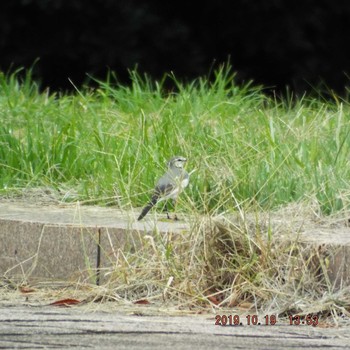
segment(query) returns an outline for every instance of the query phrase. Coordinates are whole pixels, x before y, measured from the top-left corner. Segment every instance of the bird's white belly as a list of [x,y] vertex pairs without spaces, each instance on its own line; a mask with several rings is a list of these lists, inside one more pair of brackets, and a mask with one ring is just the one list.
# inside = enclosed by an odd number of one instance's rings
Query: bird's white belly
[[188,186],[189,182],[189,181],[188,177],[187,179],[182,180],[181,184],[181,188],[183,189]]

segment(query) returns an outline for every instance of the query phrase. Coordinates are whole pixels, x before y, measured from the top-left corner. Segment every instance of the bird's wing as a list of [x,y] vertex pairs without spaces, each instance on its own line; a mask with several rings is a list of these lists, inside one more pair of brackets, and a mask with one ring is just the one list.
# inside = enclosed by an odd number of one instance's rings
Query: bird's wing
[[169,194],[175,189],[175,185],[172,183],[158,183],[155,189],[155,193],[156,193],[160,196],[165,196]]

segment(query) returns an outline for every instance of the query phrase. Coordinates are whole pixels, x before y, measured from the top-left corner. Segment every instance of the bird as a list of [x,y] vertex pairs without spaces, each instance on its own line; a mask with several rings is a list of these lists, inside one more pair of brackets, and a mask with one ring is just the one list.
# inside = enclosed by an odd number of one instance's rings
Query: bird
[[[145,205],[140,214],[137,220],[139,221],[143,219],[147,214],[153,206],[160,202],[172,198],[175,204],[178,196],[184,188],[188,186],[189,182],[189,174],[185,171],[184,167],[187,160],[184,156],[173,156],[167,163],[168,169],[166,173],[157,181],[153,194],[149,203]],[[165,206],[166,210],[168,219],[171,219],[166,204]],[[178,220],[175,212],[174,220]]]

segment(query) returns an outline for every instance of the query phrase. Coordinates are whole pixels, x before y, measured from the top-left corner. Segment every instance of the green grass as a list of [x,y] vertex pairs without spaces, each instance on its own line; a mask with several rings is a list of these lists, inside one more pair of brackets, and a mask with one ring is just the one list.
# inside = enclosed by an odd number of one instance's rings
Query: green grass
[[[249,84],[238,86],[229,67],[224,66],[215,72],[212,80],[205,77],[183,84],[170,74],[158,82],[131,72],[132,85],[122,86],[112,74],[95,89],[86,87],[73,93],[57,93],[41,92],[28,70],[24,78],[19,78],[18,73],[0,75],[0,192],[5,193],[16,189],[45,186],[54,188],[64,193],[73,189],[77,193],[71,199],[92,200],[102,204],[111,201],[121,206],[141,206],[149,197],[149,190],[153,187],[155,179],[162,174],[167,158],[179,153],[188,157],[187,170],[196,169],[183,202],[190,203],[183,209],[201,213],[231,211],[239,205],[254,206],[270,209],[288,203],[308,199],[317,200],[325,214],[347,207],[350,175],[349,159],[350,139],[350,116],[349,101],[335,98],[332,102],[310,97],[277,99],[267,96],[262,89]],[[177,88],[170,92],[165,88],[170,80]]]

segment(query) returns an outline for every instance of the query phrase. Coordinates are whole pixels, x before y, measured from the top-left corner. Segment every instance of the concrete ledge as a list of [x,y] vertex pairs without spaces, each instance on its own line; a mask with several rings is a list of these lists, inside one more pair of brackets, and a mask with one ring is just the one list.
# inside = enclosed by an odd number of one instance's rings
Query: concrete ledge
[[[4,201],[0,206],[0,275],[27,281],[34,280],[77,281],[94,283],[103,276],[98,277],[97,271],[113,265],[113,254],[119,249],[124,251],[137,249],[141,244],[145,234],[152,234],[156,231],[163,234],[172,233],[179,233],[190,230],[190,224],[185,221],[174,222],[156,221],[152,215],[139,223],[136,219],[138,212],[124,212],[115,209],[98,207],[73,205],[67,206],[48,205],[42,206],[18,202]],[[328,258],[327,265],[329,281],[337,288],[350,286],[350,228],[344,223],[335,228],[315,227],[303,230],[297,224],[300,241],[326,251]],[[285,223],[276,221],[275,232],[292,232],[295,236],[296,232]],[[281,235],[280,239],[291,239],[288,235]]]
[[181,222],[154,222],[152,218],[138,223],[135,218],[137,213],[120,211],[115,209],[97,207],[77,206],[64,207],[54,206],[39,206],[10,202],[11,203],[0,203],[0,275],[24,280],[37,279],[44,279],[82,281],[96,282],[96,276],[97,268],[104,268],[110,266],[114,249],[136,249],[141,242],[143,235],[148,234],[156,230],[165,234],[169,232],[181,232],[188,229],[188,224]]

